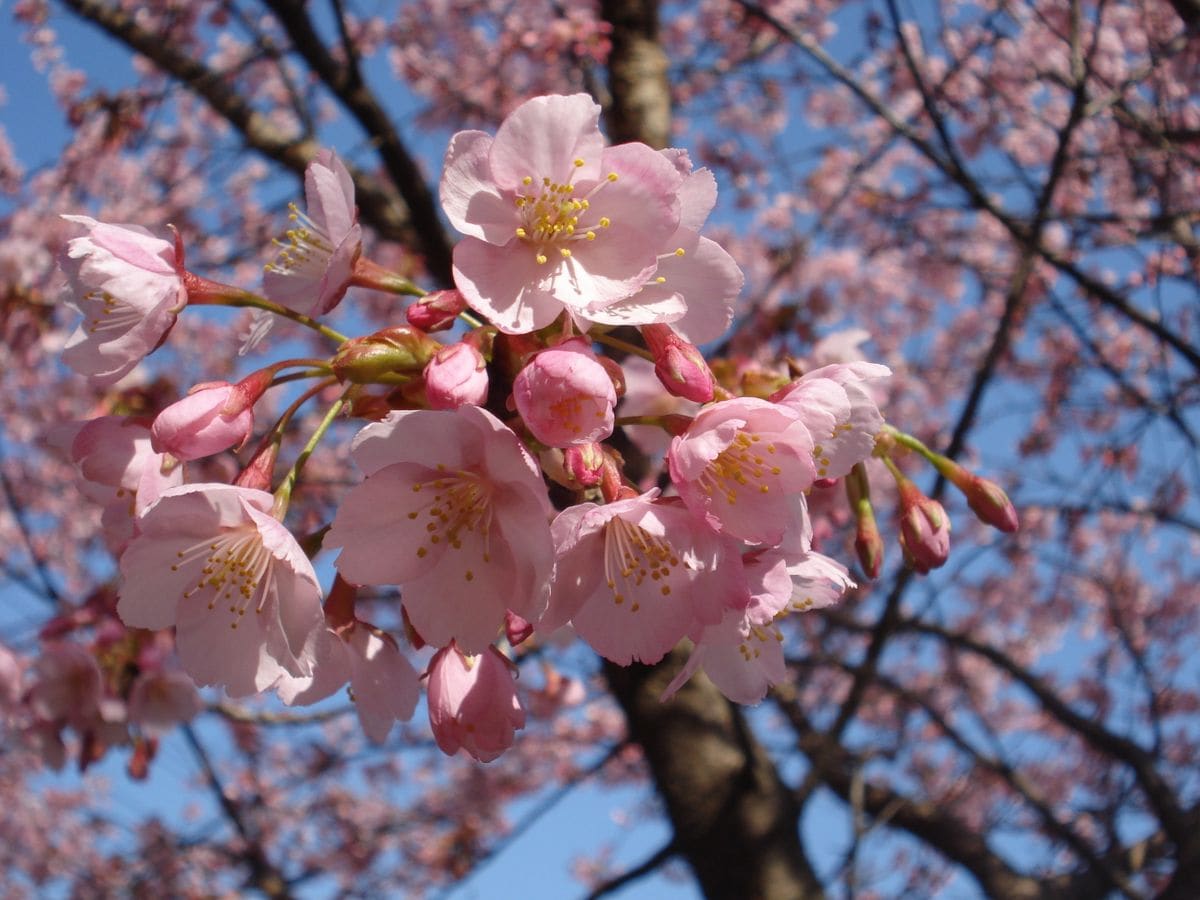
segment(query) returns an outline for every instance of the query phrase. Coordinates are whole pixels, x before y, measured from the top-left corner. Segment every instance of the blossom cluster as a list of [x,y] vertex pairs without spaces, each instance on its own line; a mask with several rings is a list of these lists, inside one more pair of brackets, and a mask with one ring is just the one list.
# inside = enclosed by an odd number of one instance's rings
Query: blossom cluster
[[[127,627],[173,634],[179,666],[198,685],[220,686],[232,697],[273,691],[285,704],[315,703],[348,684],[365,733],[377,742],[415,712],[424,679],[430,725],[440,748],[491,761],[509,746],[526,719],[514,678],[523,643],[573,633],[614,664],[656,663],[686,638],[693,648],[666,697],[700,669],[733,701],[754,704],[786,676],[781,625],[788,615],[834,604],[853,583],[845,565],[817,551],[805,496],[844,481],[857,526],[858,559],[869,578],[878,574],[882,552],[868,494],[865,462],[880,455],[900,485],[902,547],[908,564],[924,572],[946,560],[949,525],[940,505],[921,494],[890,458],[914,450],[941,467],[953,465],[884,423],[877,401],[888,367],[858,359],[731,382],[717,378],[699,346],[722,337],[744,280],[732,256],[701,232],[716,201],[716,179],[681,150],[606,144],[590,97],[540,96],[517,107],[495,134],[461,131],[450,142],[440,186],[443,210],[463,237],[453,252],[454,289],[429,293],[365,257],[350,173],[334,154],[322,151],[307,169],[306,198],[264,279],[263,297],[188,272],[182,247],[131,228],[68,216],[88,232],[70,241],[63,258],[70,296],[85,316],[65,351],[68,364],[103,384],[118,382],[163,341],[187,305],[226,305],[257,308],[256,340],[274,317],[288,317],[331,340],[330,358],[276,361],[235,382],[206,382],[147,421],[106,415],[60,438],[93,498],[105,505],[105,527],[122,572],[116,611]],[[350,448],[363,480],[341,495],[326,527],[301,541],[284,523],[309,453],[343,415],[365,419]],[[349,339],[322,322],[354,286],[411,297],[401,324]],[[649,426],[668,439],[662,483],[646,484],[624,466],[625,426]],[[276,478],[282,438],[300,405],[337,396],[291,468]],[[358,617],[356,601],[362,587],[397,586],[405,632],[393,635]],[[995,486],[955,469],[979,516],[1008,531],[1016,526],[1011,507]],[[312,385],[266,430],[256,426],[256,405],[268,391],[306,378]],[[238,476],[227,482],[189,480],[188,463],[247,447]],[[325,590],[310,558],[321,547],[337,551],[335,582]],[[655,398],[656,413],[635,415],[618,405],[637,391]],[[432,647],[421,675],[409,657]]]

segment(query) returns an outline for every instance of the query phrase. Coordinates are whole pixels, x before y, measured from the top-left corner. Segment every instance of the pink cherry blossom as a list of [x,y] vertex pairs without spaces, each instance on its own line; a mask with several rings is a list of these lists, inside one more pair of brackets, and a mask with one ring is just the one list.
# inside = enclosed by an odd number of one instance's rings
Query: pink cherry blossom
[[795,498],[814,482],[811,435],[792,410],[757,398],[738,398],[711,405],[700,412],[684,434],[673,439],[668,457],[671,478],[688,508],[715,529],[751,543],[779,544],[787,530],[799,524]]
[[130,690],[128,712],[130,722],[136,724],[151,735],[161,734],[178,724],[189,721],[203,710],[204,704],[191,679],[185,673],[173,671],[153,671],[139,674]]
[[250,436],[254,426],[253,403],[256,398],[249,397],[241,385],[224,382],[212,382],[196,386],[182,399],[164,409],[155,419],[151,429],[152,444],[157,451],[167,453],[181,460],[198,459],[243,445]]
[[664,691],[663,700],[670,699],[697,669],[702,669],[727,698],[739,703],[752,704],[760,702],[770,687],[784,680],[787,673],[782,647],[783,638],[775,621],[789,612],[823,608],[837,601],[846,588],[853,586],[844,567],[832,559],[810,551],[795,554],[769,550],[749,555],[743,563],[749,588],[750,602],[742,609],[726,609],[721,622],[705,628],[695,639],[697,644],[685,665]]
[[338,305],[351,284],[355,266],[362,252],[362,231],[358,223],[353,180],[341,160],[330,150],[322,149],[309,164],[305,173],[306,212],[300,212],[293,203],[290,217],[296,225],[285,234],[287,238],[274,262],[268,266],[264,278],[264,293],[271,299],[312,316],[323,315]]
[[290,532],[271,515],[274,498],[264,491],[221,484],[194,484],[168,490],[141,516],[139,534],[120,557],[122,580],[117,610],[125,624],[152,630],[176,626],[176,644],[184,670],[200,685],[223,685],[232,697],[269,689],[282,675],[304,676],[311,673],[315,638],[324,630],[320,587],[310,562]]
[[59,262],[68,280],[68,302],[78,308],[84,319],[67,341],[62,357],[70,367],[102,384],[112,384],[128,373],[164,340],[187,301],[180,250],[172,243],[152,236],[142,228],[101,223],[87,216],[63,215],[64,219],[88,227],[88,235],[70,240]]
[[83,423],[74,423],[62,430],[56,440],[68,441],[69,452],[83,479],[82,489],[94,501],[103,505],[102,521],[107,545],[117,555],[135,534],[137,517],[166,490],[183,483],[183,468],[152,448],[150,429],[135,420],[118,416],[102,416]]
[[794,411],[809,429],[814,441],[813,453],[817,478],[836,478],[844,476],[855,464],[869,457],[874,448],[876,437],[883,426],[883,418],[865,386],[871,382],[891,375],[890,368],[865,361],[826,366],[809,372],[774,396],[777,403]]
[[634,296],[588,312],[594,322],[613,325],[633,325],[653,321],[672,323],[672,327],[684,340],[697,344],[716,340],[724,334],[733,317],[734,304],[743,287],[744,275],[732,257],[717,243],[698,234],[716,203],[717,188],[715,178],[707,168],[693,171],[691,159],[685,151],[671,148],[660,152],[677,170],[684,179],[677,194],[681,205],[679,227],[661,246],[654,278]]
[[497,758],[512,745],[516,731],[525,727],[525,713],[516,694],[513,673],[507,660],[493,647],[489,646],[480,655],[465,655],[453,643],[438,652],[429,664],[428,707],[431,727],[438,746],[445,754],[452,755],[463,749],[479,762],[489,762]]
[[28,697],[31,710],[39,718],[49,722],[66,722],[82,732],[99,717],[103,693],[102,675],[93,654],[87,649],[75,643],[54,641],[45,645],[33,665],[32,682]]
[[633,661],[655,663],[695,626],[718,623],[726,606],[743,607],[747,596],[736,551],[731,553],[731,543],[696,521],[678,502],[660,500],[656,489],[641,496],[598,506],[589,502],[570,507],[558,515],[552,525],[558,557],[549,608],[540,628],[546,632],[571,622],[576,632],[604,657],[624,666]]
[[898,481],[900,506],[899,519],[899,538],[906,562],[918,572],[924,574],[943,565],[949,557],[951,521],[940,503],[922,493],[911,480],[905,479]]
[[342,548],[336,567],[347,580],[359,584],[399,584],[408,619],[426,642],[441,647],[456,639],[465,652],[480,652],[496,637],[508,609],[535,623],[544,609],[554,553],[548,520],[552,512],[540,471],[515,434],[489,413],[472,405],[449,411],[401,411],[363,429],[355,440],[353,455],[367,479],[345,496],[324,545]]
[[591,443],[605,439],[612,433],[614,420],[613,409],[617,399],[613,383],[605,367],[599,363],[586,340],[578,337],[537,353],[518,374],[513,385],[513,398],[517,409],[526,425],[537,440],[551,447],[564,447]]
[[466,342],[457,342],[438,351],[426,365],[424,371],[426,395],[431,408],[437,410],[450,410],[466,404],[481,406],[486,402],[489,380],[485,359],[476,347]]
[[280,698],[289,705],[309,705],[330,696],[348,681],[358,718],[365,734],[373,743],[383,743],[396,721],[406,721],[413,716],[419,697],[418,675],[391,635],[365,622],[354,620],[347,625],[327,629],[319,641],[312,675],[305,678],[284,677],[275,685]]
[[[590,313],[634,295],[655,276],[660,246],[677,230],[680,217],[678,194],[683,179],[669,160],[642,143],[606,148],[598,128],[599,106],[586,95],[536,97],[520,105],[502,123],[495,138],[474,130],[456,133],[446,154],[440,196],[449,221],[466,236],[454,249],[455,284],[470,305],[507,333],[525,333],[546,326],[566,309],[582,328],[591,322]],[[679,317],[683,304],[667,312],[649,307],[625,316],[628,324],[644,324]]]

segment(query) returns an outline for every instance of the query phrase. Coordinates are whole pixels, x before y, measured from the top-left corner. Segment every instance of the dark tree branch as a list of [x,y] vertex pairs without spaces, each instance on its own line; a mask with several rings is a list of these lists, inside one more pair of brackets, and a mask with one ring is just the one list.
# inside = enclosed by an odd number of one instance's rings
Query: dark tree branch
[[[302,177],[306,167],[320,148],[315,140],[285,133],[272,124],[267,116],[255,110],[227,79],[226,75],[185,54],[153,32],[139,26],[132,14],[95,0],[63,0],[64,5],[82,19],[97,26],[134,51],[148,58],[160,69],[203,100],[238,132],[248,148]],[[415,244],[413,224],[399,199],[376,178],[360,171],[352,171],[356,187],[356,199],[364,220],[385,238],[409,244]]]
[[353,55],[343,64],[331,54],[308,17],[304,0],[267,0],[267,6],[273,10],[292,41],[296,50],[369,136],[383,162],[386,172],[407,206],[415,241],[425,258],[425,265],[431,276],[445,286],[452,285],[451,248],[438,214],[438,205],[415,160],[408,151],[389,115],[363,80]]

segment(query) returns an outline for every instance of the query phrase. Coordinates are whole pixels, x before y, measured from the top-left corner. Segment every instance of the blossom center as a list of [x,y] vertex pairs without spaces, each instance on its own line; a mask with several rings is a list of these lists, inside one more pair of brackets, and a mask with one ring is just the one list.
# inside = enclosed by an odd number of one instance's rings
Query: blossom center
[[576,186],[573,182],[574,171],[586,164],[583,159],[575,159],[571,176],[561,184],[547,177],[542,178],[540,189],[534,189],[534,178],[526,175],[522,182],[524,189],[516,194],[514,201],[521,224],[516,229],[516,236],[533,247],[537,264],[546,264],[553,249],[563,259],[569,259],[573,253],[566,244],[570,242],[595,240],[598,232],[611,226],[611,220],[604,216],[597,217],[591,206],[591,201],[604,186],[618,180],[618,174],[612,171],[581,197],[576,197]]
[[289,220],[297,224],[285,232],[286,242],[277,239],[273,241],[280,249],[275,261],[265,266],[266,270],[283,275],[316,270],[323,271],[335,250],[330,236],[292,202],[289,206]]
[[697,481],[700,488],[710,497],[717,493],[723,494],[726,502],[735,506],[741,489],[751,489],[760,494],[770,493],[772,483],[781,473],[781,468],[768,459],[778,451],[773,443],[762,444],[761,436],[738,432],[731,444],[708,464]]
[[267,592],[260,590],[264,582],[269,580],[273,556],[264,546],[260,532],[253,526],[224,531],[215,538],[201,542],[176,553],[178,562],[171,566],[171,571],[178,571],[183,567],[198,560],[203,560],[199,578],[193,587],[183,593],[185,601],[197,596],[208,596],[207,609],[226,609],[232,617],[230,628],[235,629],[256,596],[260,598],[255,606],[255,612],[261,612]]
[[87,331],[91,334],[106,331],[127,331],[142,320],[144,313],[130,304],[103,291],[90,291],[82,298],[92,304],[93,314],[87,324]]
[[[425,540],[414,550],[419,558],[425,558],[433,547],[462,549],[465,537],[475,537],[482,545],[482,562],[491,562],[487,548],[492,516],[493,485],[473,472],[460,471],[443,474],[433,480],[413,483],[412,492],[428,494],[430,498],[424,505],[406,514],[411,521],[425,517]],[[473,580],[475,574],[468,569],[463,573],[467,580]],[[445,472],[445,466],[438,465],[439,472]]]
[[[680,564],[680,558],[665,539],[651,534],[641,527],[616,516],[607,523],[605,534],[604,561],[607,587],[612,591],[614,604],[621,606],[626,600],[625,591],[641,595],[658,582],[660,595],[668,597],[671,593],[670,579]],[[637,612],[641,607],[636,597],[629,607],[631,612]]]

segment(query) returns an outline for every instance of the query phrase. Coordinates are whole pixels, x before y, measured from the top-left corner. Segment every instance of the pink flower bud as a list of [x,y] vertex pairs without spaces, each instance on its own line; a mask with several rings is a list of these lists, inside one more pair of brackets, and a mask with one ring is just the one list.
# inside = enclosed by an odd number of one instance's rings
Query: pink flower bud
[[865,575],[872,580],[878,578],[881,570],[884,554],[884,544],[874,516],[861,516],[857,522],[855,541],[855,550],[861,566]]
[[459,314],[465,310],[467,305],[465,300],[457,290],[433,291],[406,309],[406,316],[408,323],[427,332],[434,332],[444,330],[453,326]]
[[188,396],[164,409],[156,418],[151,429],[151,443],[156,452],[169,453],[182,461],[199,459],[245,443],[253,430],[254,422],[252,407],[265,388],[264,379],[252,376],[235,385],[224,382],[214,382],[196,385]]
[[489,378],[484,357],[472,344],[460,342],[445,347],[438,351],[428,363],[424,371],[426,394],[430,408],[437,410],[451,410],[466,405],[482,406],[486,401],[488,390]]
[[900,541],[907,563],[921,575],[945,564],[949,554],[951,523],[941,504],[925,495],[907,478],[897,482],[900,490]]
[[436,654],[430,663],[428,687],[428,707],[431,727],[439,748],[449,756],[463,748],[479,762],[491,762],[512,745],[516,731],[525,728],[525,714],[516,695],[514,679],[507,660],[491,646],[478,656],[464,656],[452,642]]
[[599,443],[594,442],[566,447],[563,454],[563,467],[573,482],[580,487],[592,487],[600,483],[606,461],[606,457]]
[[654,357],[655,373],[669,394],[702,403],[710,402],[715,396],[715,384],[711,371],[698,348],[672,331],[669,326],[662,324],[642,326],[642,334]]
[[613,408],[616,402],[616,391],[605,367],[597,360],[584,339],[577,338],[538,352],[518,374],[513,384],[513,398],[517,410],[534,437],[547,446],[561,447],[596,442],[611,435],[614,423]]
[[522,643],[534,633],[534,625],[521,616],[507,609],[505,621],[505,634],[508,641],[514,647]]
[[1014,506],[1002,488],[993,481],[968,473],[968,479],[963,484],[955,483],[967,499],[969,507],[979,520],[1005,533],[1015,533],[1019,527],[1019,520]]

